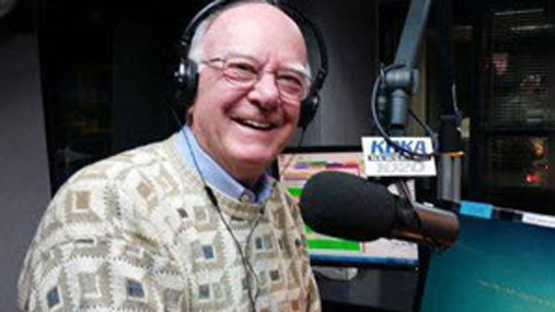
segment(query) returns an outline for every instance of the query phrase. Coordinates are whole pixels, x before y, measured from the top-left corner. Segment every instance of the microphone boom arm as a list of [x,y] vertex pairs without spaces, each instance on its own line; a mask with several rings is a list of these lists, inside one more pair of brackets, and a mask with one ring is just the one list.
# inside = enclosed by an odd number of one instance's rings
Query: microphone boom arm
[[431,0],[412,0],[401,37],[399,46],[396,55],[393,68],[385,73],[385,91],[389,93],[390,111],[390,115],[389,124],[394,135],[404,135],[408,117],[408,106],[411,96],[417,92],[418,86],[418,72],[415,68],[418,51],[427,22],[431,6]]

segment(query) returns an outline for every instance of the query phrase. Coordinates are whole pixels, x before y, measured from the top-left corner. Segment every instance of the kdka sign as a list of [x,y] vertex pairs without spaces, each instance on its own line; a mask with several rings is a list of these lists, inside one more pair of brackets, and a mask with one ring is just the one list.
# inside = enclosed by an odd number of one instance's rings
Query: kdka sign
[[[377,177],[383,176],[402,177],[429,176],[436,176],[436,171],[435,161],[433,157],[415,160],[409,158],[397,152],[394,147],[389,145],[382,137],[364,137],[362,141],[364,155],[365,175]],[[421,154],[431,154],[433,150],[431,139],[427,137],[396,137],[391,140],[405,149]]]

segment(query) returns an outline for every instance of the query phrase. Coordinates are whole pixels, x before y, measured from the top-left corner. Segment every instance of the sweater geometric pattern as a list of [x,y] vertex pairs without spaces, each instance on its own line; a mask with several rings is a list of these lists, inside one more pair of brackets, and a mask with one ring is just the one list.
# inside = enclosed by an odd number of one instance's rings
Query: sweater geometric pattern
[[[69,179],[50,202],[26,257],[18,285],[20,308],[25,311],[42,312],[80,311],[88,312],[115,311],[123,312],[180,311],[251,311],[250,297],[256,298],[256,309],[261,312],[294,311],[320,311],[320,300],[309,262],[299,209],[278,183],[273,180],[273,193],[265,203],[257,204],[230,198],[214,189],[221,213],[211,203],[205,192],[201,178],[186,162],[177,147],[177,133],[166,140],[122,153],[84,168]],[[238,246],[221,218],[227,222],[238,242]],[[247,264],[239,254],[238,248],[242,249]]]

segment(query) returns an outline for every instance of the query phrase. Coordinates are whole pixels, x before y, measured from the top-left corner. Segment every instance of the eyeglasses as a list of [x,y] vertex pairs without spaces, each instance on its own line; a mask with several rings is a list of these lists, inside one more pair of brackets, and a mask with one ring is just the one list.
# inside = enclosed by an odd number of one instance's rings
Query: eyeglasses
[[[247,57],[234,56],[226,58],[213,58],[207,61],[202,61],[203,64],[222,71],[224,77],[232,84],[245,89],[252,88],[262,77],[262,75],[266,72],[262,70],[263,65],[254,59]],[[280,96],[283,101],[297,103],[303,101],[307,95],[310,87],[310,80],[307,75],[301,72],[290,69],[280,69],[271,73],[275,76],[276,84]],[[218,63],[222,65],[217,66]]]

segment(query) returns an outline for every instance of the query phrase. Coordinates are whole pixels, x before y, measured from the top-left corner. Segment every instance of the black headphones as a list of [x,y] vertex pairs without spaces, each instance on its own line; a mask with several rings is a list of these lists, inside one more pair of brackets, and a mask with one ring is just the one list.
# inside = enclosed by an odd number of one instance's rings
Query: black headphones
[[[196,14],[186,28],[180,42],[179,60],[176,68],[174,72],[175,82],[175,98],[177,106],[181,109],[188,109],[196,95],[198,87],[198,65],[188,57],[194,35],[197,29],[204,20],[216,12],[238,1],[222,0],[218,0],[209,4]],[[328,69],[328,61],[326,45],[322,33],[307,17],[297,10],[285,5],[271,2],[271,4],[277,7],[284,12],[295,21],[301,29],[310,29],[317,41],[320,63],[320,67],[312,81],[311,86],[306,98],[302,101],[299,121],[297,126],[305,130],[316,115],[320,102],[320,98],[319,93],[323,85],[327,75]],[[302,28],[301,25],[307,25]]]

